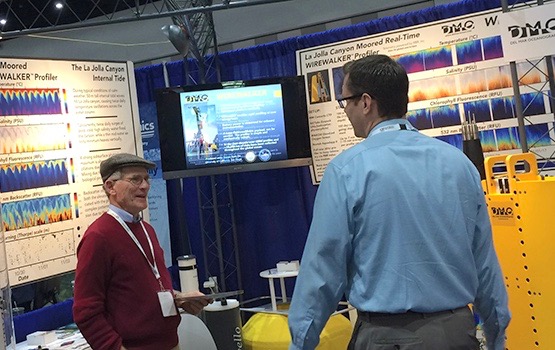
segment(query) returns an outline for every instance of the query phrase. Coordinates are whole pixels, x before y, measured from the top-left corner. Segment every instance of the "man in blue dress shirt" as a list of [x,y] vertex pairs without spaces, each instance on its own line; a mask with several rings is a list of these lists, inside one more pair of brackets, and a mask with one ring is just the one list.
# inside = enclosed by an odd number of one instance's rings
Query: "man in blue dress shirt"
[[408,78],[404,68],[387,56],[373,55],[346,64],[340,104],[347,115],[357,136],[366,139],[337,156],[328,164],[316,196],[313,219],[303,255],[289,313],[289,322],[292,338],[290,349],[313,349],[318,345],[320,332],[344,295],[359,312],[349,349],[386,349],[479,349],[473,315],[467,304],[473,304],[483,321],[489,350],[504,350],[505,331],[510,319],[506,290],[492,240],[491,227],[478,171],[462,152],[448,144],[421,134],[405,118],[408,101]]

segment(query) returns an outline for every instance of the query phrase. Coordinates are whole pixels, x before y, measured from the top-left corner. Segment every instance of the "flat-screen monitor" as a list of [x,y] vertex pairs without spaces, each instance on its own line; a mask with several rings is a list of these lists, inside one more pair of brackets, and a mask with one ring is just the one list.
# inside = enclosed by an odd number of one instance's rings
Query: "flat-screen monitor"
[[312,161],[309,134],[307,103],[304,79],[298,76],[197,85],[160,89],[156,91],[156,99],[163,178],[168,179],[290,167],[310,165]]

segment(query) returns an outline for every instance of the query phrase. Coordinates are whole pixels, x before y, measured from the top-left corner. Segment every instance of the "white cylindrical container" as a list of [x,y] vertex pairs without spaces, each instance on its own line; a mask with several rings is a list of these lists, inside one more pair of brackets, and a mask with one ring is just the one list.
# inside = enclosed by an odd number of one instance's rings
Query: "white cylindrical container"
[[177,258],[179,270],[180,284],[181,288],[181,292],[190,292],[199,291],[199,285],[197,269],[196,258],[194,255],[185,255]]
[[202,313],[202,317],[214,340],[218,350],[240,350],[244,348],[242,341],[242,324],[240,314],[239,302],[234,299],[228,299],[224,301],[215,301],[205,307]]

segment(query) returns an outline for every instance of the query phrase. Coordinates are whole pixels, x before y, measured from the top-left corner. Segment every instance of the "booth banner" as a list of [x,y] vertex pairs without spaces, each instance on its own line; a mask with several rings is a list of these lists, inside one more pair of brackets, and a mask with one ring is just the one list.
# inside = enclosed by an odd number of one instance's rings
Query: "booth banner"
[[507,62],[524,60],[532,58],[555,54],[555,3],[546,3],[546,4],[514,10],[500,14],[502,40],[505,54],[504,55]]
[[[500,10],[492,10],[449,19],[297,51],[297,71],[306,78],[310,132],[313,162],[312,175],[315,184],[320,182],[328,162],[343,150],[359,142],[346,115],[336,102],[340,97],[344,74],[342,68],[345,63],[372,54],[382,54],[389,55],[403,66],[408,74],[410,83],[407,119],[424,134],[440,139],[462,149],[461,125],[466,121],[476,121],[483,150],[490,155],[521,152],[510,67],[504,54],[505,48],[501,40]],[[521,94],[523,105],[529,107],[525,113],[528,144],[534,147],[537,154],[549,157],[555,148],[551,140],[553,136],[553,120],[547,90],[546,64],[536,61],[517,62],[517,71],[522,75],[528,73],[527,78],[521,80]]]
[[14,286],[74,270],[76,265],[76,249],[85,231],[92,221],[105,212],[108,202],[99,173],[100,162],[115,153],[124,152],[142,155],[141,137],[133,67],[131,62],[96,62],[0,58],[0,189],[1,215],[10,285]]
[[168,267],[172,265],[171,247],[167,196],[166,187],[166,183],[162,176],[160,144],[158,129],[157,111],[155,102],[148,102],[139,104],[139,110],[143,151],[144,158],[155,163],[156,167],[148,172],[151,178],[151,186],[148,198],[148,204],[150,220],[150,224],[154,227],[160,244],[164,252],[165,265]]

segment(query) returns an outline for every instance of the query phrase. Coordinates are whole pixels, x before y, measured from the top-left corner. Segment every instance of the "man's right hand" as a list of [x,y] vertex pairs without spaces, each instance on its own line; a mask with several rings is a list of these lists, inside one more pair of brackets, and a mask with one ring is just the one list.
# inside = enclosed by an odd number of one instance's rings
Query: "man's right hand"
[[[185,310],[186,312],[194,315],[198,315],[203,309],[203,308],[214,300],[207,298],[193,298],[191,299],[184,299],[176,300],[176,305],[181,308]],[[181,296],[186,295],[184,296],[189,296],[193,297],[198,296],[203,296],[206,295],[198,291],[194,291],[183,294],[185,293],[180,293]]]

